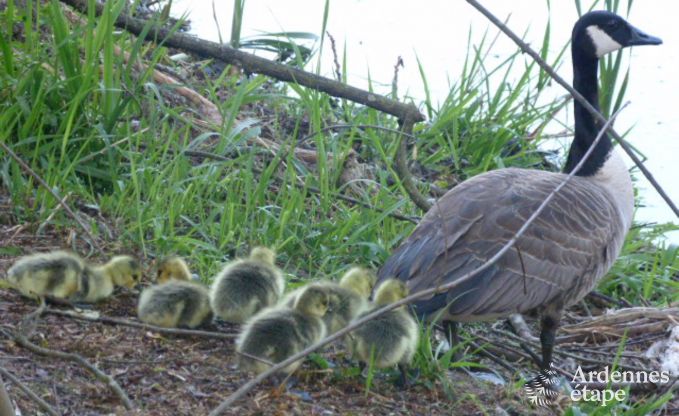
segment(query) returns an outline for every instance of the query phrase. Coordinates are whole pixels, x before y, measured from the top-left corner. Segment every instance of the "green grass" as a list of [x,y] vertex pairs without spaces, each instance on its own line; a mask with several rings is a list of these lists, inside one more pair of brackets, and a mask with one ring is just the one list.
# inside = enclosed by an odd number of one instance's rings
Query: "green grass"
[[[315,134],[306,142],[321,154],[314,167],[303,164],[289,151],[271,152],[250,142],[258,134],[292,147],[298,139],[333,124],[371,125],[397,129],[396,120],[379,112],[296,85],[281,85],[261,76],[243,77],[226,72],[191,86],[219,106],[224,123],[207,127],[194,123],[194,109],[167,99],[167,87],[152,84],[149,71],[139,73],[114,52],[116,46],[149,64],[173,65],[165,48],[151,46],[113,28],[112,23],[123,5],[112,1],[101,19],[89,14],[83,27],[69,24],[57,2],[40,5],[27,1],[25,8],[10,0],[0,15],[0,137],[61,195],[72,194],[71,200],[97,205],[105,216],[116,219],[121,249],[140,252],[145,259],[172,253],[188,257],[193,269],[207,282],[223,262],[244,253],[256,243],[274,247],[280,252],[279,261],[291,278],[311,279],[340,276],[351,264],[379,266],[415,225],[392,218],[388,214],[422,215],[408,199],[392,168],[396,135],[364,127]],[[439,107],[430,100],[425,66],[419,64],[427,99],[422,105],[431,121],[416,126],[417,143],[411,143],[418,156],[414,164],[427,174],[427,180],[443,187],[492,169],[511,166],[549,168],[538,149],[545,118],[564,102],[542,103],[547,77],[518,51],[494,66],[488,66],[495,41],[487,33],[479,44],[468,43],[468,58],[444,102]],[[678,248],[652,242],[673,225],[654,225],[635,228],[629,235],[620,259],[598,289],[637,305],[647,302],[659,305],[678,300]],[[5,154],[0,153],[0,184],[12,195],[14,214],[26,224],[41,224],[58,204]],[[627,79],[618,54],[604,61],[604,110],[613,112],[623,100]],[[450,354],[435,357],[429,337],[425,335],[415,363],[426,381],[455,365]],[[339,181],[344,161],[353,148],[374,173],[358,192]],[[293,48],[296,65],[304,64],[313,52],[297,48],[288,33],[285,42],[279,40],[249,45],[270,48]],[[540,53],[556,65],[562,61],[566,46],[553,56],[548,53],[550,36],[548,25]],[[184,150],[205,150],[227,158],[223,161],[185,156]],[[344,202],[335,196],[344,192],[385,212],[380,212]],[[73,227],[72,221],[61,211],[51,221],[59,227]],[[525,75],[517,79],[511,76],[513,67],[525,67]],[[248,40],[233,34],[243,48]],[[343,67],[352,52],[344,51]],[[261,118],[261,107],[267,108],[268,116]]]

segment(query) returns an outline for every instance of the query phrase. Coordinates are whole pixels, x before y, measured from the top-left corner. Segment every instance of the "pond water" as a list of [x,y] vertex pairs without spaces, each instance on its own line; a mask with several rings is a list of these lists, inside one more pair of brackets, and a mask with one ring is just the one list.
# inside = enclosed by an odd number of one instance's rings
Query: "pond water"
[[[336,39],[339,56],[346,47],[349,84],[366,89],[370,77],[377,92],[390,92],[394,66],[398,57],[402,57],[405,66],[399,70],[399,94],[414,97],[416,102],[422,101],[425,94],[417,62],[418,58],[425,71],[433,102],[442,102],[461,71],[465,56],[470,27],[472,31],[472,42],[478,42],[486,30],[492,38],[499,32],[477,11],[465,1],[433,0],[418,2],[403,0],[331,1],[326,30]],[[647,33],[663,38],[664,45],[631,48],[631,73],[626,98],[632,103],[619,115],[615,129],[621,132],[633,127],[628,139],[647,159],[647,166],[674,201],[679,204],[679,136],[679,119],[674,102],[679,99],[679,31],[675,26],[679,3],[672,0],[647,0],[633,4],[627,20]],[[508,19],[508,26],[536,48],[541,44],[548,17],[551,16],[553,55],[568,41],[573,22],[578,18],[574,1],[551,1],[551,13],[545,0],[528,0],[513,2],[499,0],[480,1],[502,20]],[[325,6],[323,1],[299,0],[246,0],[243,22],[242,37],[274,32],[308,32],[320,34]],[[211,1],[174,0],[173,15],[189,12],[193,34],[217,42],[219,38]],[[634,216],[637,222],[679,222],[672,212],[641,174],[637,172],[636,177],[643,205]],[[223,1],[214,4],[224,42],[229,40],[233,2]],[[498,62],[516,50],[516,45],[501,34],[490,58]],[[333,55],[327,42],[321,54],[320,73],[332,78]],[[567,59],[558,71],[567,81],[571,79],[570,59],[567,53]],[[559,116],[562,122],[572,126],[570,108]],[[669,242],[679,245],[679,231],[667,234]],[[554,87],[554,96],[566,94],[561,88]],[[313,58],[309,69],[315,70],[319,60]],[[568,142],[553,144],[564,149]]]

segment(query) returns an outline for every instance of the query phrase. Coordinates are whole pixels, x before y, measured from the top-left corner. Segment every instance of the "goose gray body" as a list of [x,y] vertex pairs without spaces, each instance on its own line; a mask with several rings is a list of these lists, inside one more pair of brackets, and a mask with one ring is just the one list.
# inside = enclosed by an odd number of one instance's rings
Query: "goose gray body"
[[[606,272],[620,252],[630,219],[623,217],[610,192],[603,186],[584,178],[574,177],[556,196],[512,249],[490,268],[446,293],[413,303],[418,312],[424,315],[433,314],[448,305],[443,317],[457,321],[484,320],[529,311],[549,303],[569,304],[583,297]],[[471,178],[444,195],[428,212],[411,235],[393,254],[379,272],[379,278],[394,277],[405,281],[412,292],[449,283],[479,267],[501,249],[513,236],[553,189],[564,179],[565,174],[510,168],[493,171]]]

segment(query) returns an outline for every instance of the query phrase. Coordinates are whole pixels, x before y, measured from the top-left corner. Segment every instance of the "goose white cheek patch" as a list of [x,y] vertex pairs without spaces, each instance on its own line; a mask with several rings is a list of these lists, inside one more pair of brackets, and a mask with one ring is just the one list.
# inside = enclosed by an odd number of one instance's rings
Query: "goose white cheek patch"
[[596,50],[596,54],[599,58],[608,53],[622,48],[622,45],[617,42],[611,37],[607,33],[597,26],[593,25],[586,28],[588,34],[592,40]]

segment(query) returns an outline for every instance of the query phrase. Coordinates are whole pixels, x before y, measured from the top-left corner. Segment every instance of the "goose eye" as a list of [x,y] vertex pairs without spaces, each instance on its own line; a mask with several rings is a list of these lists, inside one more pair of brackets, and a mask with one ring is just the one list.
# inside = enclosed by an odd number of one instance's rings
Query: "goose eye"
[[619,27],[620,22],[617,20],[610,20],[606,25],[607,27],[611,29],[615,29],[618,27]]

